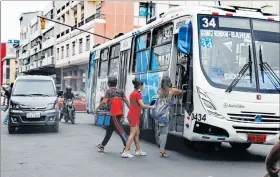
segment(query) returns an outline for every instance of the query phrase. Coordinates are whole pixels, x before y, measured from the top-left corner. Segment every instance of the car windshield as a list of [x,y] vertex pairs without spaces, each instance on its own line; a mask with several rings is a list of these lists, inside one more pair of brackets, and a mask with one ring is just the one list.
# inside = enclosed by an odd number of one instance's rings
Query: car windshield
[[[276,81],[278,80],[279,82],[280,70],[280,65],[279,61],[280,55],[280,24],[279,22],[263,20],[253,20],[254,40],[255,40],[256,50],[258,65],[258,70],[260,87],[260,91],[263,92],[272,92],[279,93],[277,89],[279,89],[280,91],[280,83]],[[276,76],[276,78],[269,78],[269,71],[263,70],[261,66],[262,62],[267,63]],[[272,83],[274,82],[275,84]]]
[[14,96],[20,96],[33,95],[52,96],[56,96],[56,93],[55,88],[52,81],[48,80],[20,80],[16,81],[12,94]]
[[226,17],[222,17],[209,15],[198,15],[199,30],[200,54],[202,69],[207,79],[212,86],[226,89],[238,75],[238,74],[246,64],[249,64],[251,60],[250,66],[233,89],[233,90],[250,91],[256,91],[256,84],[254,64],[252,45],[252,38],[250,28],[250,20],[246,19]]

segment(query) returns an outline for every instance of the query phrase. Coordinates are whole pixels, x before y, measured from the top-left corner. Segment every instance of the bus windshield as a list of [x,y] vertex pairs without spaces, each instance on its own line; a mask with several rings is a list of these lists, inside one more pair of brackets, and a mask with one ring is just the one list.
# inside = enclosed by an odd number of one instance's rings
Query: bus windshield
[[[225,89],[229,87],[233,81],[238,77],[240,72],[245,69],[245,73],[240,78],[233,90],[255,92],[259,87],[261,92],[273,92],[277,93],[280,88],[279,85],[279,33],[279,22],[274,22],[266,20],[251,20],[250,18],[228,17],[222,16],[202,15],[198,15],[199,45],[202,70],[208,81],[212,86]],[[266,67],[260,67],[260,62],[265,63]],[[275,77],[268,77],[269,73],[272,73]],[[268,31],[267,26],[271,26]],[[257,85],[256,80],[260,83]],[[255,76],[257,72],[258,77]]]
[[[253,24],[254,41],[255,41],[256,50],[258,65],[258,70],[260,90],[262,92],[272,92],[279,93],[280,87],[280,65],[279,61],[280,55],[280,24],[279,22],[263,20],[252,20]],[[275,77],[271,77],[269,73],[274,73]],[[269,67],[267,71],[266,66]]]
[[245,73],[241,78],[233,90],[252,91],[256,91],[256,84],[254,63],[252,46],[253,48],[250,26],[250,20],[246,19],[226,17],[222,17],[207,15],[199,15],[199,24],[200,54],[202,69],[207,79],[211,85],[217,87],[226,89],[238,75],[244,66],[245,65],[250,63],[250,66]]

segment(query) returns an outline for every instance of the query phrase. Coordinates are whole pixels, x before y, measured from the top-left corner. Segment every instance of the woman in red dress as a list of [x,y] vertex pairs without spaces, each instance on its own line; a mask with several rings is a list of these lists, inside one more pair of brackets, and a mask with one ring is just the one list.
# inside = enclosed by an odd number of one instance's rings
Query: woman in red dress
[[139,137],[140,133],[139,127],[140,121],[141,108],[142,109],[154,109],[155,107],[156,106],[145,105],[143,102],[141,92],[143,89],[144,85],[142,81],[134,79],[132,82],[135,90],[131,93],[130,98],[130,108],[128,113],[127,118],[129,122],[130,130],[130,134],[128,138],[124,152],[122,153],[122,157],[126,158],[130,158],[134,156],[130,153],[130,146],[133,140],[135,141],[136,148],[135,153],[136,156],[145,156],[147,152],[142,151],[140,147]]

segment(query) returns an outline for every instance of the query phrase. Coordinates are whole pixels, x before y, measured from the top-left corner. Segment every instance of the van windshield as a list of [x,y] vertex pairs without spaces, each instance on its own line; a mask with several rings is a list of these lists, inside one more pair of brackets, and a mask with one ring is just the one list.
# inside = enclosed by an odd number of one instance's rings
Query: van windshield
[[17,81],[16,81],[12,94],[13,96],[17,96],[34,95],[53,96],[56,96],[55,88],[52,81],[48,80],[19,80]]

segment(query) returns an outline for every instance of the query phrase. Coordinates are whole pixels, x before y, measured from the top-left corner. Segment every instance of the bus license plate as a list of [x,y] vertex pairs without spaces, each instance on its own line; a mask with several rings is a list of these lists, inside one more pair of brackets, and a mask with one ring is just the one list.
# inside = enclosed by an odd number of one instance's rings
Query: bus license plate
[[40,113],[27,113],[26,116],[26,118],[40,118]]
[[266,139],[267,135],[261,134],[248,134],[248,142],[255,143],[262,143],[266,142]]

